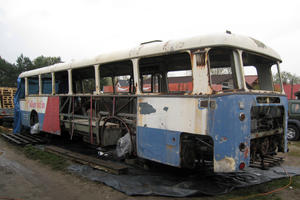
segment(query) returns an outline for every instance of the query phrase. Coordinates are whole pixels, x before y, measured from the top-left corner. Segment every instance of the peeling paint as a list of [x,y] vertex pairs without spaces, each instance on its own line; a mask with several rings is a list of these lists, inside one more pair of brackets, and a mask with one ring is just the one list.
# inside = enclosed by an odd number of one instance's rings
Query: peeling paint
[[[138,99],[139,105],[137,123],[138,126],[143,126],[147,123],[147,127],[175,131],[185,132],[197,134],[207,134],[207,123],[206,119],[207,113],[207,109],[203,110],[197,109],[198,105],[198,98],[179,98],[181,97],[171,98],[160,97],[158,98],[141,97]],[[151,105],[156,111],[152,110],[149,114],[149,111],[145,112],[142,107],[147,104]]]
[[249,148],[247,147],[244,152],[244,157],[245,159],[248,158],[249,154],[248,156],[249,152]]
[[140,114],[144,115],[154,113],[156,112],[156,108],[155,110],[152,105],[148,104],[149,103],[141,102],[143,103],[139,103],[140,110]]
[[176,147],[173,145],[167,145],[169,144],[166,145],[167,149],[174,149]]
[[230,157],[225,157],[224,159],[220,160],[214,160],[214,172],[231,172],[235,171],[235,162],[234,158]]
[[220,144],[227,141],[228,140],[227,137],[221,137],[219,142]]

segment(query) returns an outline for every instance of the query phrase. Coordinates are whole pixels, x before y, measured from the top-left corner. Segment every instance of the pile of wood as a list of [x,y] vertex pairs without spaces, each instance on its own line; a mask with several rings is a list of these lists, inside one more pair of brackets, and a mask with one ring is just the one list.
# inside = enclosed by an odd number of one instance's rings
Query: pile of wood
[[0,108],[10,109],[14,108],[14,104],[13,102],[14,96],[15,94],[17,89],[16,88],[4,87],[0,87]]

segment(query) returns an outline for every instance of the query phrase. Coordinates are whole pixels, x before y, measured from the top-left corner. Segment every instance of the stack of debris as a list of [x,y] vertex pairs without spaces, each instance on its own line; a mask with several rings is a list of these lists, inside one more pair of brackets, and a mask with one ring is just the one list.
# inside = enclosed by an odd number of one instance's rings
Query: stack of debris
[[10,109],[14,108],[14,106],[13,99],[17,89],[16,88],[4,87],[0,87],[0,99],[1,103],[0,104],[0,108],[6,109]]

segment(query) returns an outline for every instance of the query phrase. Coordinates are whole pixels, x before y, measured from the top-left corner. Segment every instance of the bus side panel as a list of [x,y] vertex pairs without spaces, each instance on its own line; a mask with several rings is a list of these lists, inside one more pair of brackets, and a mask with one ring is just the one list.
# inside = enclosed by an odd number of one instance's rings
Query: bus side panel
[[38,113],[39,127],[43,127],[44,118],[46,106],[48,97],[26,97],[25,100],[21,100],[20,103],[21,119],[22,125],[26,127],[30,127],[30,116],[32,112],[32,111],[36,111]]
[[43,126],[42,130],[46,132],[55,134],[60,135],[61,133],[59,117],[59,97],[49,97],[47,103],[44,119]]
[[202,134],[206,134],[206,123],[207,109],[198,109],[198,98],[167,97],[138,97],[137,128],[137,153],[139,157],[174,166],[179,167],[181,166],[180,148],[180,137],[181,133]]
[[38,113],[39,127],[41,131],[57,134],[59,135],[61,131],[60,129],[59,122],[59,97],[26,97],[26,99],[20,101],[21,119],[22,125],[26,127],[30,127],[30,116],[32,112],[32,111],[36,111]]
[[197,98],[177,97],[139,97],[138,100],[137,126],[144,127],[153,128],[166,130],[184,132],[194,134],[206,134],[207,130],[207,123],[206,118],[207,114],[207,109],[203,108],[199,109],[199,102],[201,99]]
[[[250,113],[251,107],[255,102],[253,96],[249,95],[226,95],[215,98],[211,98],[211,100],[216,102],[216,109],[210,109],[209,120],[209,134],[213,138],[214,142],[214,172],[232,172],[238,170],[240,162],[244,162],[247,167],[250,161],[250,146],[251,118]],[[239,145],[242,143],[246,144],[246,148],[244,152],[239,151]],[[239,117],[241,113],[245,114],[245,118],[242,122]]]
[[138,134],[137,135],[137,139],[138,147],[137,145],[138,152],[138,156],[144,158],[154,161],[166,164],[173,166],[180,166],[180,154],[179,156],[180,148],[180,132],[163,130],[163,129],[148,128],[144,127],[138,127],[137,130]]

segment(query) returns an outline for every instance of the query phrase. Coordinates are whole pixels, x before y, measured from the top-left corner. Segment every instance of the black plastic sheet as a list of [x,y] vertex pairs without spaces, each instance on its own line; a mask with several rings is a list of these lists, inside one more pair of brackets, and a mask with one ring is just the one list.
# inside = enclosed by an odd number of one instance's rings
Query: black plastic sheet
[[217,173],[213,174],[203,173],[185,174],[158,172],[154,172],[143,170],[130,169],[128,174],[124,175],[115,175],[94,169],[88,166],[76,164],[69,166],[68,170],[74,173],[89,179],[89,180],[101,182],[116,189],[128,195],[154,195],[178,197],[183,197],[199,195],[218,195],[227,193],[236,188],[246,187],[267,182],[276,179],[287,177],[286,171],[291,176],[300,175],[300,168],[286,166],[282,167],[274,167],[267,170],[263,170],[256,168],[248,168],[244,171],[232,173]]

